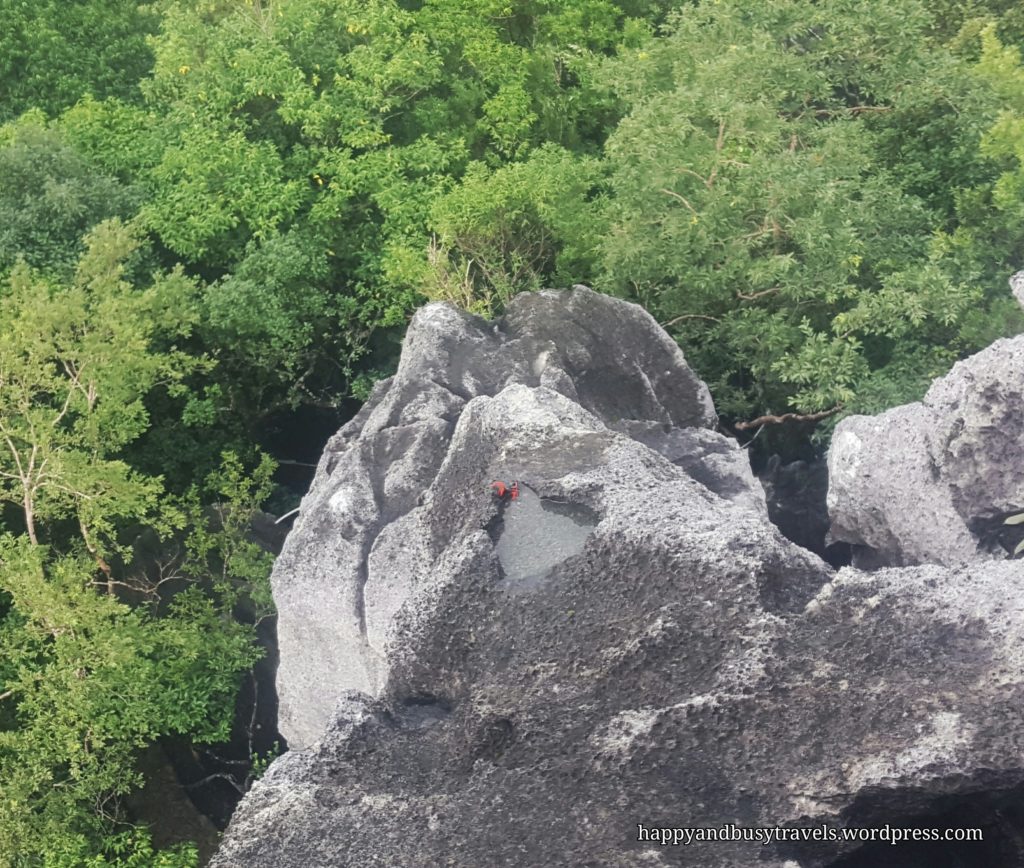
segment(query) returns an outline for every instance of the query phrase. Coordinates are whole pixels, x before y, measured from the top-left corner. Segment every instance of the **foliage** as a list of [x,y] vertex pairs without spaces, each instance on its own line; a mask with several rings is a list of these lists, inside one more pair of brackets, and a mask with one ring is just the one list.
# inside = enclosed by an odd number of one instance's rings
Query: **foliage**
[[129,516],[138,519],[153,515],[158,508],[159,482],[139,476],[117,456],[119,450],[143,433],[149,422],[143,398],[157,382],[175,383],[197,362],[176,351],[154,352],[152,345],[156,331],[186,335],[193,324],[179,314],[189,309],[188,299],[195,286],[178,272],[157,280],[149,289],[140,292],[125,280],[125,264],[138,244],[129,231],[116,220],[101,224],[86,238],[86,249],[69,284],[58,285],[36,276],[24,263],[13,268],[0,301],[0,500],[19,507],[25,532],[33,543],[41,541],[39,523],[74,517],[86,546],[100,560],[112,555],[117,519]]
[[425,276],[421,281],[428,299],[449,301],[479,314],[491,314],[517,292],[539,289],[546,283],[568,285],[588,278],[598,229],[597,211],[589,200],[601,181],[600,166],[595,158],[577,158],[560,147],[549,145],[536,149],[527,160],[491,169],[481,162],[472,162],[458,187],[434,203],[430,221],[435,233]]
[[[154,0],[153,4],[0,0],[0,587],[0,863],[30,846],[18,865],[194,865],[194,849],[155,853],[146,831],[126,824],[119,800],[136,782],[134,751],[166,733],[207,740],[225,736],[237,679],[255,660],[254,626],[270,615],[269,556],[251,539],[250,520],[271,493],[274,464],[259,448],[282,423],[288,442],[303,438],[302,421],[364,399],[391,367],[408,317],[424,299],[444,299],[481,314],[497,313],[515,292],[582,282],[640,302],[672,332],[730,420],[788,411],[877,411],[915,397],[956,359],[1024,326],[1024,315],[1005,288],[1024,248],[1024,14],[1009,0],[772,1],[554,0]],[[256,755],[246,784],[270,758]]]
[[1019,50],[1000,41],[997,27],[990,24],[978,30],[970,44],[978,49],[970,53],[978,59],[974,68],[979,78],[996,97],[998,111],[973,127],[975,158],[989,169],[982,176],[963,171],[957,183],[948,183],[953,192],[956,221],[936,238],[944,268],[955,280],[972,282],[985,288],[989,316],[978,310],[969,311],[962,322],[961,336],[967,349],[978,349],[1000,337],[1024,331],[1024,312],[1005,289],[1007,278],[1021,268],[1020,251],[1024,245],[1024,210],[1021,206],[1022,177],[1021,163],[1024,153],[1017,140],[1024,127],[1024,77]]
[[[469,170],[463,202],[479,195],[482,176],[510,164],[510,172],[492,179],[523,207],[522,185],[542,180],[555,236],[572,215],[553,198],[565,190],[575,195],[592,167],[574,169],[556,150],[528,159],[543,144],[596,153],[618,115],[615,97],[590,85],[592,59],[638,28],[636,16],[659,14],[661,4],[532,0],[510,9],[494,0],[430,0],[421,4],[309,0],[239,3],[181,1],[164,3],[152,80],[144,81],[145,107],[90,101],[69,112],[60,124],[72,142],[107,171],[140,184],[147,192],[140,218],[162,245],[210,282],[200,336],[220,361],[218,385],[197,409],[211,418],[242,417],[254,428],[270,414],[301,403],[336,406],[369,369],[386,368],[389,360],[369,357],[381,330],[401,328],[426,289],[430,295],[470,258],[490,269],[506,255],[488,251],[488,263],[461,249],[472,230],[459,226],[455,199],[435,212],[433,203]],[[439,236],[453,234],[450,265],[431,269],[428,221],[434,217]],[[500,244],[501,227],[491,227],[481,240]],[[559,258],[566,271],[574,267],[572,252]]]
[[[225,454],[222,470],[207,482],[220,499],[212,514],[194,496],[181,508],[191,528],[182,547],[157,546],[162,562],[135,544],[136,562],[123,562],[114,579],[97,580],[96,562],[87,553],[54,555],[26,538],[7,535],[0,541],[0,591],[10,600],[0,624],[4,653],[0,658],[0,835],[0,854],[34,853],[36,857],[13,864],[122,866],[141,865],[192,866],[196,855],[190,847],[154,854],[144,830],[127,828],[119,800],[141,782],[133,767],[136,751],[163,735],[182,734],[199,743],[227,740],[239,678],[262,656],[255,642],[254,625],[272,613],[268,581],[271,557],[248,538],[249,520],[267,494],[274,465],[266,458],[250,478],[236,457]],[[96,593],[96,585],[124,589],[121,596]],[[148,600],[149,605],[130,605],[121,597]]]
[[198,740],[214,741],[226,738],[238,676],[257,659],[248,630],[222,616],[210,600],[194,589],[175,596],[167,616],[156,619],[109,596],[96,594],[93,584],[94,567],[89,558],[68,556],[46,559],[42,548],[8,536],[0,547],[0,585],[13,599],[13,609],[3,621],[5,705],[15,704],[0,735],[0,854],[38,854],[37,864],[85,864],[99,838],[117,828],[117,800],[140,782],[133,768],[134,752],[164,733],[190,734]]
[[[100,223],[85,239],[84,252],[67,283],[40,276],[22,262],[13,268],[0,295],[0,500],[19,511],[0,547],[0,855],[34,853],[15,865],[189,865],[195,860],[190,850],[153,856],[144,832],[125,831],[118,800],[140,781],[134,769],[135,751],[164,734],[181,734],[200,741],[224,740],[230,727],[238,678],[259,658],[252,622],[269,614],[269,557],[246,537],[249,519],[268,491],[274,464],[265,459],[250,479],[235,456],[224,456],[222,469],[208,484],[221,503],[209,517],[200,491],[178,503],[167,496],[159,478],[140,474],[121,455],[150,425],[145,399],[153,388],[181,389],[183,378],[203,365],[174,347],[174,339],[186,339],[194,326],[196,285],[177,271],[140,290],[126,279],[126,265],[139,245],[131,232],[117,220]],[[168,541],[190,526],[185,542],[160,560],[134,562],[140,526]],[[248,625],[232,616],[243,603],[251,611]]]
[[[942,234],[956,219],[950,199],[934,189],[956,172],[969,178],[981,156],[971,153],[979,132],[994,115],[994,99],[961,61],[929,40],[927,11],[914,1],[879,5],[870,16],[845,4],[789,0],[752,9],[743,3],[703,3],[674,19],[669,33],[611,64],[609,79],[634,108],[608,142],[612,191],[609,230],[602,243],[602,287],[637,298],[673,331],[710,385],[720,411],[733,417],[788,408],[813,412],[840,404],[852,409],[877,409],[872,394],[892,403],[907,400],[967,349],[960,327],[987,302],[982,287],[945,266]],[[948,139],[919,128],[922,116],[941,120]],[[892,142],[897,136],[915,160],[891,159]],[[942,149],[960,154],[967,165],[943,163]]]
[[281,754],[281,747],[279,742],[274,742],[272,749],[264,754],[255,754],[252,763],[252,774],[255,779],[262,777],[266,772],[269,766],[274,759]]
[[64,277],[69,276],[82,251],[82,238],[86,232],[105,219],[113,217],[129,218],[137,206],[135,191],[97,169],[66,143],[57,131],[46,127],[37,115],[28,115],[0,130],[0,275],[8,272],[20,256],[33,268]]
[[981,143],[983,152],[1000,161],[1005,168],[994,184],[991,203],[999,210],[1000,221],[1012,225],[1018,233],[1024,222],[1024,133],[1024,69],[1019,48],[1003,45],[997,37],[994,25],[989,25],[982,34],[982,52],[978,68],[1004,99],[1004,106],[995,122],[985,135]]
[[933,0],[928,4],[934,32],[943,40],[974,57],[976,49],[974,43],[979,33],[988,25],[995,25],[1000,39],[1020,44],[1024,41],[1024,8],[1014,0]]
[[100,98],[111,96],[130,98],[137,94],[137,82],[147,71],[152,61],[145,37],[157,24],[152,9],[131,0],[93,0],[69,3],[58,0],[0,0],[0,94],[0,123],[33,107],[53,115],[88,93]]
[[[298,228],[275,235],[263,244],[251,243],[249,251],[233,272],[206,288],[202,302],[204,317],[201,333],[205,345],[212,347],[220,363],[216,378],[223,392],[232,394],[231,411],[253,420],[283,406],[292,407],[302,403],[329,403],[333,395],[325,393],[324,384],[338,385],[350,374],[344,363],[349,337],[337,324],[353,315],[351,304],[329,292],[310,291],[310,283],[331,281],[332,273],[329,257],[310,234]],[[225,411],[224,405],[213,402],[208,406],[215,415]]]
[[270,495],[273,487],[272,478],[277,464],[264,454],[256,467],[249,472],[234,453],[223,453],[220,467],[206,482],[206,489],[217,498],[211,507],[204,509],[201,493],[194,488],[187,500],[191,531],[187,537],[184,570],[193,580],[207,582],[221,609],[230,613],[242,606],[248,609],[246,622],[255,625],[274,613],[269,578],[273,557],[253,539],[249,531],[252,518]]

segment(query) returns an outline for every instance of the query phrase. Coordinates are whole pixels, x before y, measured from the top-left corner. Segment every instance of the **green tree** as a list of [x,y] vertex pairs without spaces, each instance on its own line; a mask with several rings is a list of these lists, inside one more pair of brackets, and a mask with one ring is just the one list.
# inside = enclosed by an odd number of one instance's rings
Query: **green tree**
[[29,109],[38,108],[52,116],[87,94],[102,98],[109,96],[132,98],[138,95],[138,82],[145,74],[153,62],[145,37],[156,28],[157,18],[151,8],[130,0],[93,0],[67,3],[56,0],[0,0],[0,122],[8,120]]
[[[648,28],[640,19],[660,16],[664,3],[536,0],[510,8],[493,0],[430,1],[419,4],[312,0],[237,2],[165,2],[152,79],[144,83],[146,106],[89,101],[68,112],[60,124],[74,146],[111,174],[138,182],[147,192],[140,216],[157,241],[209,282],[201,333],[224,375],[199,411],[209,418],[246,418],[253,431],[267,415],[301,403],[338,405],[367,368],[381,367],[389,333],[399,333],[438,273],[431,267],[431,215],[437,215],[439,235],[452,235],[453,270],[460,268],[466,234],[449,225],[456,202],[435,213],[434,204],[473,166],[466,198],[472,198],[481,174],[523,161],[548,142],[570,153],[596,152],[619,114],[615,95],[592,87],[593,58]],[[516,176],[514,169],[494,182],[510,187],[542,174],[549,196],[564,188],[575,195],[582,176],[557,177],[570,163],[547,152]],[[555,219],[558,235],[569,218],[564,207]]]
[[961,240],[966,243],[975,259],[989,257],[990,261],[985,267],[1012,265],[1013,271],[1024,265],[1020,253],[1024,235],[1024,68],[1019,47],[1005,44],[998,38],[996,25],[988,25],[980,35],[979,72],[1001,97],[1001,110],[981,139],[981,150],[998,169],[988,183],[980,183],[971,187],[962,198],[961,207],[965,217]]
[[0,678],[3,682],[0,742],[0,852],[16,865],[74,866],[88,864],[123,864],[116,847],[123,818],[117,801],[140,783],[133,764],[134,752],[167,733],[187,734],[198,740],[225,740],[238,678],[258,657],[249,630],[222,617],[210,599],[193,590],[175,596],[169,614],[159,619],[94,590],[92,560],[75,556],[51,557],[25,539],[6,538],[0,548],[0,588],[11,596],[12,608],[0,624],[4,650],[0,662]]
[[[516,292],[538,289],[545,285],[565,286],[591,278],[601,224],[599,208],[593,198],[603,181],[600,163],[596,158],[575,155],[555,145],[544,145],[534,150],[527,159],[492,169],[482,162],[472,162],[457,187],[435,202],[429,216],[434,238],[426,263],[419,254],[409,257],[410,281],[421,284],[428,299],[450,301],[479,314],[493,314]],[[404,264],[396,258],[390,265],[396,272]],[[425,272],[423,277],[415,277],[417,267]]]
[[[840,406],[869,412],[912,397],[971,345],[963,331],[973,309],[985,311],[986,287],[945,267],[945,236],[957,222],[955,204],[942,185],[983,176],[976,137],[994,115],[997,101],[963,62],[929,38],[929,12],[915,1],[871,5],[871,15],[842,3],[789,0],[756,8],[737,2],[704,2],[676,16],[666,35],[626,53],[609,66],[610,82],[633,109],[607,143],[611,188],[608,231],[601,243],[601,287],[639,299],[674,333],[710,386],[720,410],[732,418],[789,410],[813,412]],[[966,156],[966,166],[938,155],[943,148]],[[892,144],[898,136],[912,158],[905,163]],[[920,131],[921,117],[932,117],[936,126]],[[942,141],[935,128],[952,134]]]
[[99,170],[64,141],[58,131],[48,128],[36,112],[0,129],[0,275],[6,273],[20,257],[34,268],[64,278],[69,277],[83,249],[82,239],[86,232],[104,219],[131,216],[138,204],[137,192]]
[[972,45],[983,28],[994,24],[1000,38],[1019,46],[1024,40],[1024,8],[1014,0],[933,0],[929,4],[933,22],[933,30],[939,38],[967,53],[976,56],[977,45]]
[[196,287],[179,272],[159,279],[149,290],[139,291],[125,279],[125,264],[139,244],[121,223],[113,221],[100,224],[86,239],[86,250],[69,285],[55,285],[37,276],[23,263],[14,268],[0,297],[0,489],[0,499],[18,507],[23,527],[31,543],[41,542],[40,523],[59,516],[74,515],[85,543],[100,560],[108,556],[119,516],[142,517],[156,512],[160,481],[138,476],[117,454],[149,426],[144,397],[159,382],[176,383],[198,363],[178,351],[154,352],[152,347],[157,332],[186,336],[194,324],[189,317],[196,308],[188,302]]
[[[89,235],[73,277],[64,282],[35,273],[23,262],[14,267],[0,292],[0,502],[4,503],[6,532],[0,535],[0,866],[163,865],[169,868],[195,864],[193,848],[154,855],[144,831],[128,827],[119,800],[140,781],[133,765],[136,751],[163,735],[180,734],[200,742],[226,739],[239,679],[260,655],[252,626],[269,613],[269,557],[244,537],[249,517],[268,492],[273,465],[265,461],[250,480],[230,455],[210,484],[220,505],[211,515],[198,488],[181,501],[167,497],[160,479],[132,469],[122,452],[150,426],[146,397],[157,386],[174,391],[203,363],[175,348],[174,341],[187,339],[195,323],[197,286],[178,271],[139,289],[126,279],[126,267],[139,241],[117,220],[100,223]],[[158,539],[155,557],[135,557],[145,534]],[[249,612],[245,624],[234,617],[242,606]]]

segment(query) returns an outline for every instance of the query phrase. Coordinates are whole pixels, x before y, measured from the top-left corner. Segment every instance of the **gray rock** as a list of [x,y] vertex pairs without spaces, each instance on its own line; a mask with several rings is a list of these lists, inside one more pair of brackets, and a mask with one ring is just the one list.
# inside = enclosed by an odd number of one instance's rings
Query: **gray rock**
[[[743,452],[712,429],[718,422],[707,388],[690,369],[678,347],[642,308],[578,287],[571,291],[524,294],[515,299],[502,319],[493,324],[441,304],[428,304],[412,319],[396,376],[378,385],[361,412],[330,441],[272,576],[278,610],[280,729],[293,747],[306,746],[321,735],[337,696],[347,689],[378,696],[390,672],[388,635],[395,617],[410,598],[425,591],[441,550],[449,546],[460,520],[487,521],[488,486],[493,479],[518,479],[541,486],[550,480],[554,458],[531,447],[564,427],[586,431],[560,459],[564,468],[594,465],[616,431],[650,445],[715,493],[764,511],[764,499]],[[451,455],[461,427],[478,398],[495,396],[518,385],[500,405],[509,418],[493,418],[485,441],[465,444],[464,468],[453,468]],[[462,474],[459,488],[443,484],[455,472]]]
[[[419,570],[382,643],[391,663],[380,695],[343,694],[324,735],[313,747],[279,759],[244,800],[225,836],[215,868],[291,868],[295,866],[605,866],[688,865],[712,868],[821,866],[850,848],[839,843],[764,845],[742,841],[669,846],[638,839],[638,828],[856,826],[922,812],[935,798],[1024,783],[1024,595],[1024,563],[1012,561],[951,569],[934,566],[834,573],[816,557],[785,540],[757,509],[716,495],[663,455],[618,432],[552,389],[511,385],[493,397],[476,397],[463,410],[439,473],[391,551],[396,567]],[[555,557],[534,503],[496,502],[477,486],[482,468],[533,472],[534,496],[577,518]],[[508,534],[515,534],[513,572],[502,552]]]
[[[306,747],[279,758],[244,799],[224,837],[214,868],[582,866],[663,866],[815,868],[845,854],[853,844],[725,841],[675,846],[640,838],[640,830],[710,827],[852,827],[911,819],[943,798],[1024,786],[1024,594],[1024,561],[833,571],[816,556],[790,542],[772,525],[741,451],[710,430],[715,418],[706,391],[650,319],[630,306],[580,291],[521,297],[496,327],[432,305],[412,325],[398,374],[332,442],[274,575],[281,620],[286,735]],[[977,394],[934,387],[928,413],[955,400],[971,412],[946,450],[970,456],[969,442],[999,446],[1004,394],[994,387],[986,428]],[[945,475],[951,504],[977,490],[970,474],[951,465]],[[520,498],[500,500],[487,491],[491,479],[523,480]]]
[[1024,336],[997,341],[987,349],[955,365],[948,375],[935,381],[922,402],[898,407],[874,417],[854,416],[843,420],[837,427],[829,453],[829,506],[832,539],[855,545],[854,565],[869,568],[882,565],[947,564],[1004,556],[980,547],[975,531],[986,519],[1024,507]]
[[1012,276],[1009,281],[1012,293],[1022,307],[1024,307],[1024,271],[1019,271]]

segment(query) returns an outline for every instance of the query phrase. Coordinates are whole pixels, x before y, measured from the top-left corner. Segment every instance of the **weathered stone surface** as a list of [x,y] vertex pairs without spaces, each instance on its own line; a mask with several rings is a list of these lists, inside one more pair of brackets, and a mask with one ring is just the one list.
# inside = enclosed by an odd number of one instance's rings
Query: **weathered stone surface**
[[875,417],[855,416],[843,420],[837,427],[829,454],[829,505],[832,538],[855,545],[854,565],[869,566],[933,563],[949,565],[978,558],[1003,557],[981,548],[974,531],[986,517],[1005,513],[1024,506],[1024,336],[997,341],[987,349],[955,365],[948,375],[935,381],[922,402],[895,408]]
[[[414,321],[398,373],[332,442],[274,575],[281,614],[283,726],[295,749],[278,760],[240,805],[213,864],[217,868],[587,866],[693,865],[703,868],[818,868],[854,847],[834,841],[764,845],[739,841],[670,846],[638,839],[638,823],[647,828],[904,825],[942,800],[1024,787],[1024,562],[1007,560],[838,572],[780,535],[740,450],[710,429],[716,419],[706,391],[651,320],[631,306],[580,291],[520,297],[496,326],[433,304]],[[930,482],[960,519],[983,492],[990,461],[1013,461],[1021,345],[1001,341],[987,361],[975,357],[933,388],[925,402],[894,417],[845,423],[847,432],[942,462]],[[912,561],[900,517],[883,496],[891,474],[923,474],[931,465],[893,461],[865,484],[860,478],[879,453],[860,449],[833,457],[872,520],[850,517],[855,532],[870,535],[876,520],[888,536],[873,537]],[[518,500],[498,500],[487,489],[491,479],[523,480]],[[1019,478],[995,490],[997,504],[1017,497]],[[989,864],[1015,864],[989,849]],[[949,541],[929,536],[933,552]]]
[[1022,307],[1024,307],[1024,270],[1014,274],[1009,281],[1012,293]]
[[[437,303],[419,310],[410,327],[396,376],[379,385],[361,412],[331,440],[273,574],[273,589],[279,612],[281,730],[293,747],[306,746],[321,735],[338,695],[349,689],[376,696],[384,688],[391,666],[388,636],[394,619],[408,599],[426,593],[436,580],[438,557],[465,544],[466,527],[479,529],[490,519],[489,483],[495,479],[519,479],[539,489],[575,469],[605,466],[608,444],[637,440],[637,454],[657,453],[667,458],[658,465],[696,487],[764,512],[764,498],[742,450],[712,429],[718,422],[707,388],[689,368],[677,346],[641,308],[578,287],[571,291],[525,294],[515,299],[502,319],[492,324]],[[488,428],[478,431],[471,424],[484,409],[474,399],[505,395],[488,413]],[[536,447],[559,432],[564,433],[558,455]]]
[[[218,868],[290,868],[294,866],[602,866],[689,865],[712,868],[821,866],[848,848],[838,843],[776,847],[734,841],[671,847],[637,840],[637,827],[801,826],[894,823],[941,795],[1013,786],[1024,782],[1024,595],[1024,563],[1008,561],[953,569],[931,566],[835,574],[816,557],[784,540],[758,509],[716,495],[662,455],[603,423],[554,390],[514,385],[465,406],[435,480],[388,546],[387,562],[414,587],[379,640],[391,661],[381,695],[337,694],[333,719],[315,747],[283,756],[242,802],[214,864]],[[551,566],[543,525],[515,518],[523,503],[494,501],[479,489],[482,473],[529,476],[536,497],[578,517],[591,531],[566,539],[566,559]],[[525,534],[511,543],[519,559],[511,575],[502,566],[505,534]],[[535,546],[546,573],[523,564]]]

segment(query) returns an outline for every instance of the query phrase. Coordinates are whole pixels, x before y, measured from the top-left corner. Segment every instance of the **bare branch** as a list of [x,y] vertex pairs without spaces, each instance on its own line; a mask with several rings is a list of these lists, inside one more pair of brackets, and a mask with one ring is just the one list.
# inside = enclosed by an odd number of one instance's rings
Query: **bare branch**
[[710,188],[709,180],[695,171],[684,167],[679,167],[676,171],[696,178],[701,181],[701,183]]
[[119,580],[93,579],[88,583],[94,586],[106,588],[119,587],[132,591],[149,595],[153,591],[141,584],[136,584]]
[[831,409],[809,414],[788,413],[780,415],[764,415],[749,421],[736,423],[734,427],[738,430],[744,430],[769,424],[782,424],[788,422],[817,422],[836,414],[842,410],[843,404],[837,404]]
[[248,760],[241,760],[229,759],[217,753],[211,749],[200,747],[200,752],[216,762],[226,765],[233,765],[246,767],[250,764]]
[[697,314],[685,314],[668,321],[660,324],[663,328],[667,328],[679,322],[690,319],[701,319],[716,322],[720,322],[720,319],[712,316]]
[[764,426],[759,427],[754,435],[742,448],[749,449],[761,434],[767,428]]
[[736,296],[741,299],[746,300],[755,300],[762,297],[780,292],[782,287],[777,286],[768,289],[748,294],[737,291]]
[[160,587],[165,583],[172,581],[182,581],[194,584],[200,580],[176,573],[162,578],[155,582],[145,579],[123,581],[110,579],[100,579],[91,580],[90,584],[99,587],[119,587],[151,597],[158,596]]
[[788,120],[800,120],[809,114],[816,118],[841,117],[845,115],[851,115],[855,116],[864,113],[884,113],[892,110],[892,106],[873,106],[857,105],[855,106],[813,109],[807,106],[795,114],[784,112],[779,112],[779,117]]
[[2,418],[0,418],[0,433],[2,433],[5,441],[11,454],[20,479],[24,483],[27,479],[26,473],[22,464],[20,453],[17,448],[12,436],[3,423]]
[[873,112],[878,113],[883,113],[891,111],[892,106],[870,106],[858,105],[834,109],[819,109],[814,111],[815,117],[830,117],[847,113],[854,115]]
[[74,389],[68,389],[67,395],[61,409],[51,422],[51,427],[56,427],[68,412],[74,393]]
[[663,188],[659,191],[674,198],[681,202],[684,206],[688,208],[694,216],[697,216],[697,211],[689,201],[687,198],[677,193],[666,188]]
[[193,789],[215,780],[220,779],[225,780],[240,793],[244,795],[245,791],[243,787],[234,776],[228,773],[219,772],[211,774],[200,780],[193,783],[184,785],[185,789]]

